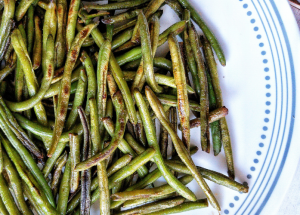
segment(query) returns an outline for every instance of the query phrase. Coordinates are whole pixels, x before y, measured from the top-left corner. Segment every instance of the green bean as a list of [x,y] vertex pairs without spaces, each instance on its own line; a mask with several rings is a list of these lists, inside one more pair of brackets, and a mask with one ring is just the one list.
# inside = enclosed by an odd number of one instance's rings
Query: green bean
[[140,167],[145,164],[154,156],[155,152],[155,150],[150,148],[132,160],[128,165],[124,167],[116,173],[112,175],[109,179],[109,183],[115,183],[120,181],[131,175]]
[[162,88],[159,86],[157,84],[154,77],[153,62],[153,54],[151,48],[151,44],[148,26],[146,18],[142,12],[140,12],[138,16],[138,21],[140,28],[141,40],[141,44],[143,59],[143,70],[146,77],[147,82],[155,92],[159,93],[162,92]]
[[84,10],[81,8],[78,13],[78,16],[84,21],[82,22],[86,22],[87,20],[102,16],[109,15],[110,13],[106,11],[98,11],[98,12],[93,14],[89,14]]
[[66,51],[66,36],[65,38],[66,33],[67,11],[67,1],[65,0],[61,0],[57,1],[57,35],[55,45],[56,56],[55,59],[55,64],[56,68],[62,67],[64,63],[65,59]]
[[160,25],[159,18],[158,14],[154,14],[151,19],[150,22],[150,30],[151,44],[153,56],[155,56],[156,51],[158,46],[159,39]]
[[80,176],[79,172],[73,171],[75,170],[75,166],[80,162],[80,140],[81,140],[80,136],[73,134],[69,134],[70,141],[69,142],[70,150],[71,168],[70,172],[71,170],[70,187],[70,192],[73,193],[78,189],[79,184],[80,180]]
[[95,44],[95,42],[93,38],[90,37],[88,38],[83,42],[82,47],[89,47]]
[[[0,48],[3,49],[4,48],[6,43],[9,36],[8,31],[7,31],[10,27],[8,26],[12,25],[10,23],[11,21],[9,20],[13,19],[15,10],[15,1],[5,0],[4,1],[4,10],[2,16],[1,24],[0,29]],[[2,51],[4,50],[0,50]]]
[[3,157],[2,157],[4,164],[4,169],[3,176],[5,177],[9,184],[9,186],[12,190],[20,211],[23,214],[28,215],[32,214],[27,205],[23,196],[23,190],[21,185],[21,181],[17,172],[15,168],[7,156],[2,154]]
[[162,125],[167,129],[170,136],[172,140],[177,152],[179,156],[189,169],[192,172],[193,176],[197,182],[208,198],[214,208],[220,211],[220,207],[215,197],[197,169],[187,150],[171,126],[167,119],[161,104],[153,92],[149,87],[145,88],[146,95],[151,107],[157,116]]
[[122,215],[139,214],[146,214],[157,211],[162,210],[167,208],[171,208],[181,204],[184,202],[185,198],[181,197],[179,197],[172,199],[168,200],[164,200],[157,202],[152,203],[142,206],[132,209],[120,212],[121,213],[117,213],[118,215]]
[[137,46],[137,44],[130,42],[132,41],[127,41],[127,42],[121,45],[121,46],[114,50],[114,52],[121,52],[127,50],[136,46]]
[[119,27],[114,28],[113,35],[115,35],[122,31],[133,27],[133,25],[134,27],[137,21],[137,19],[132,19],[134,20],[130,21],[123,25],[117,26]]
[[177,90],[177,99],[178,99],[177,103],[180,121],[182,128],[182,140],[185,145],[189,151],[190,143],[190,135],[189,114],[190,110],[189,109],[189,104],[186,87],[186,83],[185,72],[181,55],[178,42],[174,35],[170,35],[168,38],[168,42],[169,44],[172,61],[174,78],[176,84]]
[[[155,79],[158,84],[168,86],[172,88],[176,89],[175,79],[172,77],[161,74],[157,74],[156,72],[155,77]],[[124,71],[124,77],[126,81],[130,81],[133,80],[136,75],[136,72]],[[186,87],[188,93],[195,93],[193,89],[188,84]]]
[[[204,178],[209,180],[215,183],[229,188],[236,191],[246,193],[248,192],[248,186],[241,184],[226,176],[222,174],[215,171],[209,170],[201,167],[197,167],[199,171]],[[167,160],[165,162],[168,167],[173,170],[177,172],[187,174],[191,174],[191,173],[187,167],[181,161]]]
[[[108,176],[106,168],[106,163],[107,162],[103,161],[97,165],[97,174],[99,183],[100,193],[100,210],[101,214],[108,214],[110,209],[110,204],[108,184]],[[101,141],[100,134],[100,132],[98,128],[99,123],[98,121],[97,108],[96,101],[95,99],[91,99],[89,100],[90,106],[90,112],[91,136],[93,147],[93,155],[94,155],[100,151],[102,151],[104,147],[104,145]]]
[[0,199],[0,213],[3,215],[9,215],[9,213],[6,208],[1,198]]
[[86,5],[85,4],[84,9],[88,10],[89,9],[102,10],[104,11],[125,9],[135,7],[143,4],[149,1],[150,0],[133,0],[129,1],[119,2],[107,4],[101,5],[94,5],[96,4]]
[[[17,62],[15,74],[15,98],[19,103],[22,99],[23,90],[24,84],[24,71],[23,71],[20,59],[18,57]],[[23,40],[26,46],[27,43],[27,40],[25,30],[22,24],[19,24],[18,28],[22,36]]]
[[128,154],[124,155],[124,156],[120,158],[107,169],[107,175],[108,177],[112,175],[114,173],[121,169],[123,167],[124,167],[131,161],[132,157],[131,155]]
[[136,9],[128,11],[127,11],[123,13],[121,13],[117,15],[108,17],[101,19],[101,21],[105,24],[113,24],[134,18],[138,16],[138,13],[143,9]]
[[56,166],[53,175],[51,186],[52,191],[54,194],[55,197],[56,195],[58,186],[60,178],[61,178],[62,170],[62,169],[65,165],[67,161],[67,154],[65,151],[58,159],[56,163]]
[[134,92],[135,99],[141,115],[147,138],[149,146],[151,146],[155,148],[156,154],[154,158],[154,160],[164,177],[169,184],[178,192],[183,196],[187,198],[187,199],[196,200],[196,198],[194,194],[178,181],[164,164],[163,159],[160,152],[158,143],[157,143],[155,131],[148,109],[148,108],[140,92],[136,90]]
[[46,63],[47,71],[44,75],[40,89],[36,94],[29,99],[25,101],[20,102],[16,102],[6,101],[6,103],[10,110],[14,111],[15,112],[19,112],[27,110],[33,107],[40,102],[44,97],[44,96],[50,87],[54,72],[54,45],[53,36],[49,35],[47,43],[47,47]]
[[89,168],[104,160],[110,156],[116,149],[118,147],[119,143],[123,136],[124,135],[125,127],[127,119],[127,112],[124,106],[123,101],[120,101],[120,105],[121,107],[117,114],[116,127],[115,132],[111,141],[111,142],[108,147],[105,148],[102,152],[98,153],[85,161],[80,163],[76,165],[75,171],[81,171]]
[[[163,158],[167,158],[167,154],[168,138],[168,133],[166,129],[162,126],[161,125],[160,132],[160,136],[159,143]],[[166,114],[166,115],[169,119],[170,111],[167,111]]]
[[33,69],[35,70],[39,68],[41,64],[42,54],[42,31],[40,25],[41,25],[41,21],[39,17],[37,16],[35,16],[34,19],[34,29],[35,36],[33,50]]
[[15,215],[20,214],[20,213],[14,201],[13,197],[10,192],[7,185],[5,180],[1,173],[0,175],[0,195],[2,200],[5,205],[6,208],[9,213],[10,214]]
[[[212,83],[214,90],[216,98],[216,104],[218,108],[222,107],[223,105],[222,94],[220,86],[220,82],[219,80],[217,67],[214,58],[213,52],[211,47],[207,40],[203,40],[203,48],[209,69],[210,74],[212,79]],[[231,141],[228,127],[227,122],[225,117],[220,119],[221,135],[224,150],[228,169],[228,174],[230,178],[234,179],[235,177],[234,168],[234,164],[232,150]]]
[[126,30],[114,37],[113,41],[112,42],[112,50],[114,50],[121,46],[127,41],[131,38],[133,29],[129,29],[127,30]]
[[16,8],[15,15],[17,21],[20,21],[22,19],[33,2],[35,0],[21,0]]
[[134,207],[146,204],[146,203],[150,203],[158,201],[158,200],[167,199],[171,197],[177,196],[176,195],[176,193],[169,193],[171,194],[163,195],[158,197],[146,198],[137,199],[133,200],[129,200],[124,203],[122,207],[124,208],[133,207]]
[[[23,162],[21,158],[18,154],[13,148],[10,144],[8,140],[3,137],[1,133],[0,135],[1,141],[3,144],[5,148],[8,155],[14,164],[22,180],[25,182],[34,198],[37,202],[38,204],[45,213],[57,214],[54,208],[53,209],[54,202],[53,197],[48,197],[51,195],[52,196],[51,190],[50,189],[44,178],[45,183],[41,184],[42,185],[38,184],[33,175],[31,175],[31,171],[26,168],[27,164],[27,161],[31,159],[29,157],[23,164]],[[44,192],[50,190],[50,195],[48,192]],[[49,201],[50,199],[50,203],[47,201],[47,197]],[[35,162],[32,164],[36,166]],[[52,203],[53,205],[50,204]]]
[[67,162],[66,165],[60,185],[59,192],[59,194],[57,204],[57,210],[60,215],[66,214],[67,208],[68,200],[70,189],[70,184],[71,166],[71,159],[70,154]]
[[[134,159],[137,155],[134,151],[128,144],[125,139],[122,138],[119,143],[118,148],[125,154],[130,154]],[[113,138],[114,130],[115,130],[114,125],[111,119],[106,117],[107,118],[103,118],[103,122],[106,129],[110,136],[111,135]],[[145,177],[148,173],[147,167],[143,166],[137,170],[138,173],[140,178],[141,178]],[[125,135],[126,137],[126,134]]]
[[[145,18],[147,19],[153,14],[157,11],[164,2],[166,0],[151,0],[146,9],[145,14]],[[133,34],[131,41],[135,43],[138,43],[139,41],[140,33],[139,35],[141,28],[140,24],[142,23],[137,22],[137,23],[134,29]]]
[[[159,41],[158,46],[160,46],[164,44],[167,40],[169,34],[179,34],[185,29],[186,25],[186,21],[181,21],[174,24],[167,29],[162,33],[161,33],[159,37]],[[142,54],[141,47],[137,47],[121,55],[116,58],[117,61],[120,66],[124,65],[124,64],[140,58],[141,58]]]
[[[18,29],[15,29],[12,34],[11,37],[13,46],[20,60],[25,76],[26,82],[30,96],[34,96],[37,92],[38,86],[37,87],[37,82],[32,66],[29,56],[20,32]],[[47,125],[47,119],[45,110],[43,105],[39,101],[34,107],[35,112],[37,116],[38,121],[43,125]]]
[[78,13],[80,5],[81,0],[75,0],[70,3],[69,8],[67,24],[66,29],[66,43],[68,52],[71,49],[73,41],[75,37],[76,24],[77,20]]
[[77,108],[82,105],[82,104],[84,101],[86,91],[87,83],[87,79],[86,74],[84,69],[82,70],[81,71],[80,76],[77,87],[72,108],[70,112],[65,126],[67,130],[70,130],[71,126],[72,128],[76,122],[76,120],[78,116]]
[[[80,210],[81,214],[88,215],[90,214],[90,202],[91,198],[90,194],[91,180],[91,169],[85,169],[81,174],[81,193],[80,206]],[[82,107],[80,107],[82,106],[78,107],[78,111],[81,123],[82,123],[84,131],[84,139],[82,152],[82,156],[81,160],[84,161],[91,157],[92,153],[91,147],[90,134],[89,126],[87,120],[87,118]]]
[[91,32],[97,25],[98,24],[90,24],[83,28],[76,36],[68,53],[67,59],[65,65],[64,73],[63,77],[61,81],[61,85],[58,99],[58,103],[57,112],[51,145],[51,146],[48,152],[48,157],[51,157],[55,150],[62,132],[67,112],[67,108],[69,100],[70,95],[71,79],[71,74],[75,63],[79,54],[80,49],[81,45],[86,38],[88,37]]
[[23,181],[22,184],[22,188],[24,193],[24,197],[22,198],[26,197],[28,199],[29,205],[30,208],[33,214],[44,215],[44,213],[35,200],[28,187]]
[[[111,53],[111,41],[107,40],[101,45],[99,52],[97,70],[97,87],[98,85],[97,92],[97,97],[98,119],[99,125],[100,137],[103,137],[105,129],[103,123],[101,119],[105,116],[106,107],[107,95],[107,74],[109,61]],[[102,139],[100,142],[101,143]]]
[[45,74],[47,69],[45,59],[47,52],[47,48],[46,50],[48,37],[51,34],[53,38],[54,42],[55,40],[56,33],[57,27],[57,22],[56,5],[54,1],[53,0],[49,2],[49,3],[46,10],[45,15],[43,26],[43,30],[42,45],[42,69]]
[[211,45],[215,51],[218,58],[221,64],[224,66],[226,65],[226,61],[223,50],[222,49],[217,39],[214,34],[207,25],[200,15],[190,3],[186,0],[178,0],[181,5],[186,9],[187,9],[191,12],[191,16],[192,18],[197,24],[201,29]]
[[11,38],[9,37],[11,32],[15,25],[15,24],[14,20],[11,19],[10,21],[9,19],[8,26],[4,35],[4,39],[6,40],[6,43],[1,46],[3,47],[0,47],[1,54],[0,55],[0,59],[2,60],[5,56],[6,52],[10,49],[11,43]]
[[145,131],[142,123],[142,119],[140,115],[139,111],[137,111],[137,119],[138,119],[136,128],[137,132],[137,138],[140,143],[145,146],[147,145],[147,140]]
[[[177,191],[170,186],[171,185],[166,184],[158,187],[148,189],[136,190],[130,191],[126,191],[118,193],[111,195],[112,200],[129,200],[142,198],[146,198],[157,197],[165,195],[176,192]],[[179,180],[181,183],[185,185],[189,183],[193,180],[193,177],[189,175],[188,175],[181,177]]]
[[28,53],[30,57],[32,54],[33,45],[34,35],[34,7],[31,5],[28,9],[27,14],[28,12],[27,25],[27,41]]
[[201,199],[203,200],[198,200],[195,202],[186,202],[182,204],[175,207],[166,209],[160,211],[152,212],[154,213],[149,213],[149,215],[164,215],[178,213],[184,212],[192,210],[200,209],[208,207],[208,204],[207,199]]
[[125,181],[121,181],[114,183],[114,185],[111,190],[111,194],[113,194],[118,192],[122,189],[124,182]]
[[201,44],[198,38],[198,35],[193,25],[189,29],[189,33],[190,41],[195,60],[197,67],[198,71],[198,75],[200,82],[200,106],[201,112],[200,110],[201,130],[201,142],[202,150],[208,153],[210,152],[210,139],[208,119],[209,109],[208,88],[207,80],[204,63],[202,55],[200,48]]

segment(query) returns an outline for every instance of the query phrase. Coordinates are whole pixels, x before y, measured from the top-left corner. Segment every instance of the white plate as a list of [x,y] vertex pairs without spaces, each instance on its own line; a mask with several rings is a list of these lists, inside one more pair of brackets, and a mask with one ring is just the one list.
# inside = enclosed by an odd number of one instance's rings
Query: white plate
[[[295,86],[300,83],[296,71],[300,71],[300,40],[298,28],[288,3],[282,0],[234,0],[230,1],[216,0],[190,0],[191,4],[200,12],[221,43],[227,59],[227,67],[219,66],[219,72],[225,105],[229,108],[229,114],[227,118],[231,134],[237,181],[248,184],[250,188],[248,194],[242,194],[209,182],[208,183],[219,202],[222,209],[221,214],[275,214],[277,211],[293,177],[299,158],[299,122],[295,121],[298,104],[296,96],[299,92]],[[192,157],[198,165],[226,174],[227,170],[223,151],[217,158],[211,154],[199,152]],[[161,21],[161,30],[165,29],[178,20],[177,15],[166,5]],[[205,214],[219,214],[211,208],[182,213],[192,215]],[[187,186],[201,198],[206,197],[194,181]],[[200,146],[199,129],[193,128],[191,139],[193,144]],[[166,43],[163,48],[167,51],[168,47]]]

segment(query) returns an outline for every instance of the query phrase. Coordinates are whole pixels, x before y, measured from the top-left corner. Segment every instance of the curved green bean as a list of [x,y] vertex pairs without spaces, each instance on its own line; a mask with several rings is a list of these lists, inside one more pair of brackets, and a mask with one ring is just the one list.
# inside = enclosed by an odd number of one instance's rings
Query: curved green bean
[[127,41],[131,38],[133,29],[129,29],[127,30],[126,30],[114,37],[112,43],[112,50],[114,50],[123,45]]
[[54,43],[53,38],[50,34],[47,42],[46,63],[47,71],[44,75],[41,86],[38,92],[28,100],[20,102],[16,102],[6,101],[6,103],[10,110],[15,112],[19,112],[23,111],[28,110],[33,107],[41,101],[44,97],[49,88],[50,87],[54,72]]
[[24,16],[31,5],[34,1],[35,0],[21,0],[16,8],[15,15],[17,21],[20,21]]

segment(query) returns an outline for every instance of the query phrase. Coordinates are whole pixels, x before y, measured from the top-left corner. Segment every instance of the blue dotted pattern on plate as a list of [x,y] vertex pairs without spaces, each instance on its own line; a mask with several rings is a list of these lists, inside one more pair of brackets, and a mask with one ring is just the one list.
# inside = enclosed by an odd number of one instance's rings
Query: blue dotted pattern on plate
[[[258,164],[260,159],[256,158],[253,160],[254,164]],[[256,170],[255,166],[251,166],[250,169],[251,172],[254,172]],[[244,10],[248,8],[248,4],[244,2],[243,6]],[[259,27],[256,26],[252,29],[256,32],[260,31],[259,30]],[[256,35],[256,39],[260,40],[262,37],[262,35],[258,34]],[[248,180],[252,179],[252,175],[250,173],[246,176]],[[253,24],[257,21],[254,18],[250,20],[250,23]],[[267,52],[264,50],[262,50],[261,53],[262,56],[265,56]],[[262,48],[264,47],[264,43],[262,42],[261,41],[258,45]],[[270,76],[266,75],[265,78],[266,82],[270,80]],[[271,97],[271,93],[267,92],[266,95],[267,99]],[[262,140],[266,139],[266,135],[262,133],[261,138]],[[259,149],[256,153],[257,156],[260,156],[262,153]],[[262,64],[267,64],[268,62],[268,60],[264,58],[262,62],[264,63]],[[252,14],[252,12],[251,11],[247,11],[247,16],[251,16]],[[266,89],[270,89],[271,87],[271,85],[270,84],[266,84]],[[267,126],[263,126],[263,131],[267,131],[268,129],[268,127]],[[269,72],[269,68],[265,66],[264,71],[265,72]],[[270,106],[272,102],[268,101],[266,102],[266,106]],[[265,112],[266,114],[270,114],[270,110],[266,108]],[[235,201],[239,201],[239,197],[235,195],[234,199]],[[230,213],[228,209],[225,209],[224,212],[225,214],[229,214]],[[269,122],[269,118],[264,118],[264,122],[267,123]],[[264,147],[264,143],[259,143],[259,147],[262,148]],[[229,203],[229,207],[232,208],[234,207],[234,203]],[[248,185],[247,181],[242,184],[247,185]],[[242,1],[244,0],[240,0],[238,1]]]

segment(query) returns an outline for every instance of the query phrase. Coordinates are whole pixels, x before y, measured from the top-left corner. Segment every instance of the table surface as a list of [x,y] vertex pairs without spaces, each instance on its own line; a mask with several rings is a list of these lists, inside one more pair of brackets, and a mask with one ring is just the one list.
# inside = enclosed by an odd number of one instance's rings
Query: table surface
[[[300,190],[300,179],[299,181],[300,175],[300,162],[299,162],[297,170],[295,174],[292,182],[284,200],[282,203],[282,204],[279,211],[278,210],[278,215],[290,215],[295,214],[295,215],[300,213],[300,200],[299,196]],[[291,7],[295,15],[299,28],[300,30],[300,10],[293,7]]]

